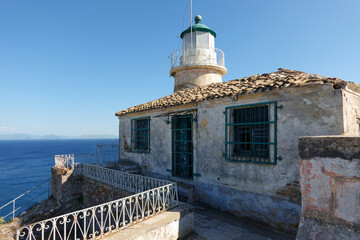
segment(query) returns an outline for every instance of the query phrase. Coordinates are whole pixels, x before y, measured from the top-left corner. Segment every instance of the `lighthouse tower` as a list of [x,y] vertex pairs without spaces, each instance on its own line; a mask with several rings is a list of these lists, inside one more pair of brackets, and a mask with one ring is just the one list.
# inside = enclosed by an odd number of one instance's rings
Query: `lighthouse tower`
[[177,50],[171,54],[171,66],[170,75],[174,77],[175,80],[174,91],[175,92],[189,88],[194,88],[207,85],[213,83],[222,82],[222,78],[227,72],[225,65],[224,53],[219,49],[215,49],[215,41],[216,33],[208,27],[201,23],[202,19],[200,15],[195,16],[195,24],[182,32],[180,36],[183,41],[182,48]]

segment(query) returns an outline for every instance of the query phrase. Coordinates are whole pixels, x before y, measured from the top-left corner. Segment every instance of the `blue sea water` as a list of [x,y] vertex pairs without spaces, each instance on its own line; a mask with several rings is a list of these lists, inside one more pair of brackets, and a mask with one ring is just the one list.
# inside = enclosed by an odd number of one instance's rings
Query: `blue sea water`
[[[20,140],[0,141],[0,207],[26,191],[37,185],[51,176],[51,169],[54,165],[54,155],[59,154],[88,153],[95,152],[96,144],[111,144],[117,141],[114,139],[92,139],[90,140]],[[46,183],[17,201],[16,202],[16,207],[23,206],[19,211],[20,213],[33,204],[42,200],[47,197],[48,184]],[[12,206],[8,206],[0,211],[0,216],[3,216],[12,211]],[[43,193],[40,197],[36,197],[41,193]]]

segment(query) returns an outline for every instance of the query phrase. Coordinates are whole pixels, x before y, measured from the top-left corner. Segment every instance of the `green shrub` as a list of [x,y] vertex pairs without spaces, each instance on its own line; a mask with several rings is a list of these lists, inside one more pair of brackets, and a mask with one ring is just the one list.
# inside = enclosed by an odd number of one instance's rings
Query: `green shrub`
[[0,217],[0,226],[4,224],[5,222],[6,224],[6,222],[3,217]]

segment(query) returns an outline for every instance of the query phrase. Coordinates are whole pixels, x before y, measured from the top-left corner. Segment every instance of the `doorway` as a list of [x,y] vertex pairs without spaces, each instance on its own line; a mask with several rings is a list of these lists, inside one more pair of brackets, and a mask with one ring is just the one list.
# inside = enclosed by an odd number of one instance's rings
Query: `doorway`
[[172,172],[173,176],[182,178],[193,179],[193,152],[192,129],[192,115],[184,115],[182,116],[176,116],[172,117],[171,127],[172,131]]

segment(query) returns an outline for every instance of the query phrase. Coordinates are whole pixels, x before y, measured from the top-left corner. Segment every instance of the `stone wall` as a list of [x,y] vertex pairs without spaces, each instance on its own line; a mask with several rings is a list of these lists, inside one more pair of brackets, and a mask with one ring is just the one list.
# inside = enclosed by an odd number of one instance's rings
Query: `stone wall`
[[[130,160],[141,166],[144,174],[173,180],[190,184],[194,186],[196,201],[207,204],[215,208],[268,225],[281,230],[295,233],[300,219],[301,200],[300,189],[299,157],[297,145],[299,136],[314,135],[343,134],[344,130],[342,98],[342,89],[333,89],[331,85],[319,85],[280,89],[235,97],[208,100],[194,104],[181,105],[159,110],[153,110],[130,114],[120,117],[119,135],[120,139],[120,158]],[[277,156],[283,157],[276,165],[256,164],[237,162],[228,162],[224,160],[225,142],[225,107],[267,102],[277,101],[277,105],[282,107],[277,110]],[[197,121],[193,123],[193,157],[194,165],[193,170],[196,175],[193,180],[186,180],[172,177],[169,171],[172,167],[171,142],[171,125],[154,116],[168,112],[185,110],[187,109],[197,109]],[[131,135],[131,118],[150,116],[150,153],[135,153],[130,151]]]
[[[53,167],[51,169],[51,193],[54,199],[58,201],[64,200],[66,198],[75,198],[81,195],[81,188],[75,188],[72,186],[77,186],[81,184],[80,181],[79,183],[80,179],[79,177],[74,177],[73,172],[72,170],[64,170]],[[66,196],[63,195],[66,194]]]
[[118,199],[129,196],[134,193],[128,192],[100,182],[92,180],[88,178],[81,176],[75,176],[71,170],[65,171],[54,167],[51,171],[52,174],[51,179],[51,191],[54,198],[62,204],[62,206],[72,205],[74,203],[80,203],[73,206],[78,206],[73,211],[84,208],[97,205]]
[[128,192],[124,190],[119,189],[109,185],[83,177],[82,185],[81,185],[83,201],[83,207],[85,208],[112,201],[132,195],[133,193]]
[[347,240],[360,239],[360,137],[328,136],[323,136],[319,137],[300,137],[299,142],[301,181],[302,203],[301,221],[297,236],[297,240],[309,240],[313,239],[320,240],[338,239]]

